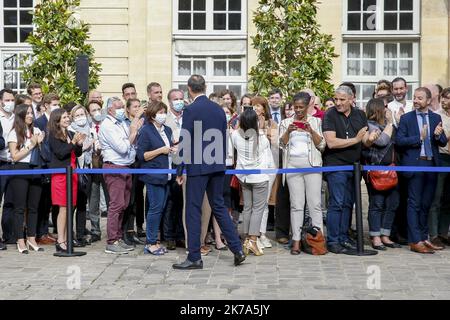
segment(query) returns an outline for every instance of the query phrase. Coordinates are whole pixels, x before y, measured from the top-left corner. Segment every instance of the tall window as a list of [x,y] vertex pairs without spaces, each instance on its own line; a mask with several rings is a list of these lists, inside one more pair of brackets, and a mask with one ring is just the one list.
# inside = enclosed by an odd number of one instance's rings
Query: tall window
[[245,1],[239,0],[173,0],[174,6],[177,10],[174,16],[174,29],[176,33],[203,33],[208,32],[219,33],[225,31],[228,33],[245,32],[246,26],[246,5]]
[[3,43],[13,44],[14,43],[24,43],[26,39],[33,29],[32,20],[33,0],[2,0],[3,9],[2,22],[3,33],[2,31]]
[[420,17],[420,0],[344,0],[344,17],[343,36],[344,40],[343,51],[343,81],[349,81],[355,84],[357,91],[357,102],[359,107],[364,107],[366,102],[371,98],[377,82],[382,79],[392,80],[396,77],[400,76],[406,79],[410,87],[408,99],[412,99],[412,89],[418,86],[420,77],[419,73],[420,35],[419,21]]
[[30,53],[24,52],[18,52],[2,50],[1,57],[2,64],[1,68],[2,80],[2,88],[7,88],[12,90],[17,93],[24,93],[26,90],[26,84],[23,79],[22,75],[22,71],[20,69],[23,65],[28,62],[31,57]]
[[224,89],[230,89],[239,97],[245,92],[247,82],[245,60],[244,56],[176,56],[176,68],[173,76],[174,80],[174,86],[187,91],[186,85],[188,78],[193,74],[199,74],[205,77],[207,84],[207,93],[218,92]]

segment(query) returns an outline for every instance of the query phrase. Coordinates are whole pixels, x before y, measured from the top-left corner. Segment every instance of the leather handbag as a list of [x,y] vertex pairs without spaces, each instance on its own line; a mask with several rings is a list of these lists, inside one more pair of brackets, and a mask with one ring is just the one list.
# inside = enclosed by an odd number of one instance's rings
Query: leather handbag
[[301,237],[301,246],[303,251],[309,254],[316,255],[324,255],[328,253],[325,238],[320,228],[315,226],[313,227],[303,227]]
[[42,167],[43,163],[43,161],[41,157],[40,147],[38,146],[37,146],[32,149],[30,157],[30,161],[29,164],[34,167],[38,167],[38,168]]
[[231,179],[230,186],[231,188],[239,190],[240,185],[239,180],[234,174]]
[[[378,191],[384,191],[389,190],[397,186],[398,182],[398,176],[396,171],[382,170],[376,170],[372,171],[368,171],[368,179],[374,189]],[[392,154],[392,162],[389,166],[393,167],[395,166],[394,159],[394,148]]]

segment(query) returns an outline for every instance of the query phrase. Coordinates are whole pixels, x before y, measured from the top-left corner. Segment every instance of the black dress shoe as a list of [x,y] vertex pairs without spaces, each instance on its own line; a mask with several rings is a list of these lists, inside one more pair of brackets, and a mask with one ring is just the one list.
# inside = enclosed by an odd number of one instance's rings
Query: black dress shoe
[[399,244],[394,242],[392,243],[383,243],[385,247],[394,248],[401,248],[403,247]]
[[84,239],[73,239],[73,247],[85,247],[86,245],[86,241],[85,243]]
[[179,264],[173,264],[173,269],[183,270],[202,269],[203,269],[203,263],[201,259],[194,262],[192,262],[187,259],[185,261]]
[[174,240],[168,240],[167,245],[167,249],[170,250],[176,250],[176,241]]
[[134,244],[141,245],[145,245],[145,242],[139,239],[135,233],[133,233],[133,236],[132,234],[131,239],[134,243]]
[[7,250],[7,248],[6,244],[1,241],[0,242],[0,250]]
[[92,242],[90,243],[93,243],[101,240],[101,236],[96,234],[92,234],[91,237],[90,241]]
[[239,251],[239,252],[234,254],[234,265],[237,266],[241,264],[245,259],[246,258],[244,253],[242,252],[244,251]]
[[339,244],[334,244],[326,246],[328,247],[328,251],[333,252],[331,253],[339,254],[343,253],[345,249]]
[[132,233],[128,232],[125,232],[123,235],[123,241],[129,246],[133,246],[133,247],[135,246],[135,242],[134,242]]
[[382,244],[383,245],[376,245],[372,244],[372,248],[376,250],[385,251],[387,250],[386,246]]
[[345,241],[345,242],[340,243],[341,247],[342,247],[346,249],[355,250],[357,249],[355,244],[349,241]]

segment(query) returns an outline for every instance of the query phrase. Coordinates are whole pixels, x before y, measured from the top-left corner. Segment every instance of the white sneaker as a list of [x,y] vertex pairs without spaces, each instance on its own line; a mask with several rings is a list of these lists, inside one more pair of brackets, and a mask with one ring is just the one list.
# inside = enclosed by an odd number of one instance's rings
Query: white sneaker
[[260,239],[260,237],[258,237],[256,243],[259,250],[260,251],[263,253],[264,246]]
[[272,245],[270,240],[263,234],[261,234],[260,238],[259,238],[261,243],[264,247],[265,248],[272,248]]

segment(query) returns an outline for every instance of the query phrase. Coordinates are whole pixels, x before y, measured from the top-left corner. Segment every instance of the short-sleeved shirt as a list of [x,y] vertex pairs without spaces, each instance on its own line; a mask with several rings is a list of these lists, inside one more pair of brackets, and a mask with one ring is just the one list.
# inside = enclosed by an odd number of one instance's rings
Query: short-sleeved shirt
[[[338,112],[336,108],[330,108],[326,113],[322,125],[322,132],[332,131],[336,132],[336,138],[345,139],[350,139],[356,137],[359,131],[368,125],[367,119],[365,114],[363,111],[353,107],[348,117],[342,113]],[[351,165],[360,160],[361,156],[362,143],[359,143],[346,148],[336,149],[329,149],[327,146],[323,154],[323,166],[330,166]]]
[[[7,143],[8,141],[8,143],[12,142],[17,143],[17,135],[15,130],[13,128],[8,135]],[[31,139],[27,137],[31,137],[29,130],[27,128],[27,135],[26,139],[24,143],[20,148],[19,151],[23,150],[26,147],[31,145]],[[18,161],[18,162],[25,163],[29,163],[31,159],[31,152],[29,152],[25,157],[19,160]],[[41,133],[41,129],[40,131],[37,127],[33,128],[33,134],[36,135]]]

